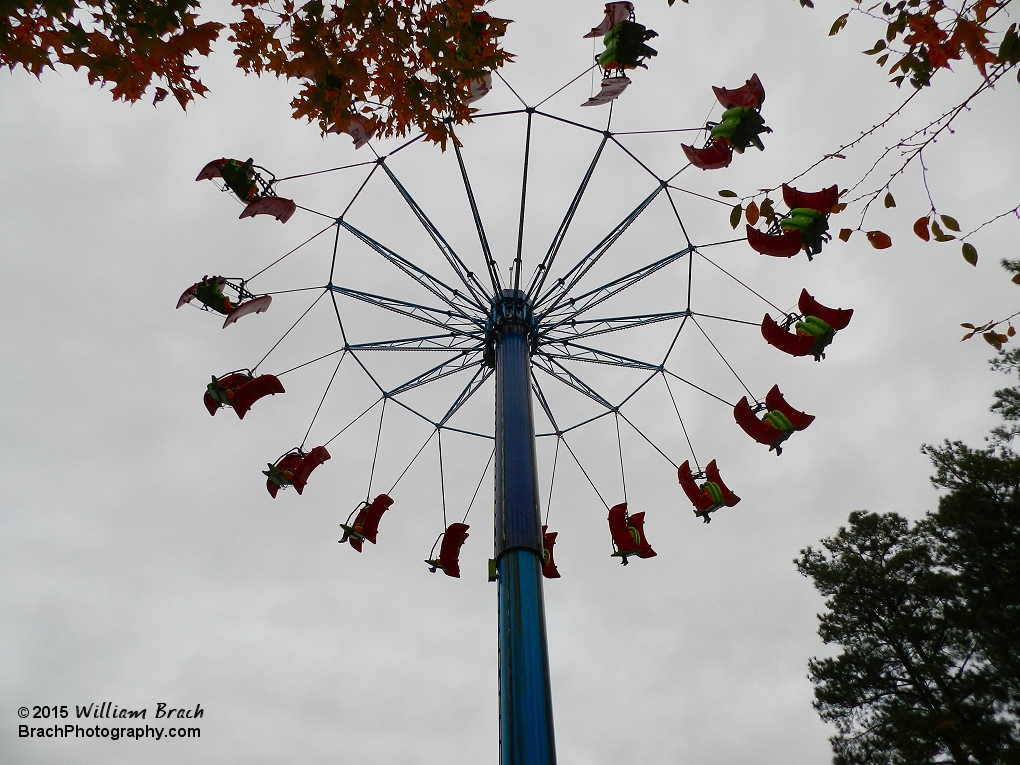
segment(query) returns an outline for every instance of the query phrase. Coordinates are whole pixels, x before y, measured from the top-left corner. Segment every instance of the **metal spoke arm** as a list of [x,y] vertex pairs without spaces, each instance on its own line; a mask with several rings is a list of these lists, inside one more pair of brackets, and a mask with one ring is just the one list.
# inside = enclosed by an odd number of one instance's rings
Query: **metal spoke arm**
[[422,209],[396,177],[382,157],[378,162],[395,187],[437,246],[462,283],[471,295],[472,301],[478,308],[484,311],[488,309],[488,297],[485,289],[473,272],[471,272]]
[[484,346],[484,339],[481,334],[475,335],[469,335],[450,332],[450,333],[357,344],[349,344],[344,347],[351,351],[426,351],[481,350]]
[[548,331],[539,326],[539,346],[551,343],[557,343],[582,339],[599,335],[687,317],[691,315],[690,311],[671,312],[593,319],[574,319],[568,322],[554,324]]
[[602,406],[611,411],[615,411],[615,407],[582,380],[561,365],[557,360],[547,357],[542,354],[536,354],[532,359],[534,366],[541,370],[555,379],[563,383]]
[[485,383],[494,372],[489,366],[481,365],[476,371],[470,382],[463,390],[440,421],[439,425],[444,426],[453,416]]
[[532,381],[532,390],[540,404],[555,432],[559,435],[560,428],[552,412],[552,410],[540,385],[532,369],[531,375]]
[[[470,299],[457,289],[445,283],[422,269],[341,218],[337,222],[341,226],[416,282],[459,313],[476,311],[481,307]],[[465,302],[460,303],[458,299]]]
[[485,327],[481,321],[463,313],[436,308],[388,297],[377,295],[335,285],[329,285],[328,288],[331,292],[353,298],[408,317],[424,323],[444,329],[462,336],[476,337]]
[[567,304],[554,313],[551,308],[538,316],[540,332],[545,332],[568,323],[592,308],[636,284],[660,270],[692,252],[695,248],[687,247],[636,270],[568,300]]
[[568,342],[558,346],[560,352],[542,350],[538,355],[552,360],[554,359],[602,364],[658,372],[663,370],[662,365],[634,359],[602,350]]
[[614,244],[660,193],[665,186],[660,185],[647,197],[622,221],[591,250],[585,255],[537,301],[535,305],[536,312],[545,305],[545,313],[551,312],[562,302],[578,283]]
[[462,371],[481,364],[481,350],[466,350],[459,352],[451,358],[422,373],[385,393],[387,397],[392,397]]
[[577,191],[555,235],[547,253],[541,264],[537,268],[531,282],[526,291],[528,299],[532,300],[540,293],[551,268],[595,170],[609,137],[605,134]]
[[459,143],[454,139],[453,144],[459,167],[475,225],[493,289],[495,294],[500,294],[503,288],[498,266],[493,258],[470,181]]

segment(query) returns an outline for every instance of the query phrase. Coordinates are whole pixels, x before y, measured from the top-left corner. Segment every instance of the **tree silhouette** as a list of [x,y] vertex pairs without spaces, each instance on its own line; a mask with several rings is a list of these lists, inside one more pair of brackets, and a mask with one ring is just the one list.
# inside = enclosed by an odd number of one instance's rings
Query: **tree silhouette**
[[[836,765],[856,763],[1014,763],[1020,761],[1020,665],[1015,642],[1020,628],[1020,457],[1009,446],[1020,420],[1020,388],[999,390],[994,407],[1011,426],[995,429],[990,447],[976,450],[954,440],[923,448],[937,470],[932,483],[947,491],[936,510],[913,524],[898,514],[851,513],[848,526],[821,542],[821,549],[805,548],[794,564],[828,600],[818,631],[824,642],[841,647],[839,655],[809,661],[810,677],[815,687],[815,708],[838,729],[832,740]],[[997,368],[1017,368],[1020,356],[1017,352],[997,358]]]
[[[233,0],[243,17],[229,26],[238,66],[246,72],[273,74],[302,82],[302,89],[292,103],[294,117],[317,122],[322,131],[346,131],[354,120],[362,120],[362,127],[382,135],[404,135],[416,127],[427,139],[444,145],[449,135],[447,120],[459,125],[470,117],[470,86],[512,59],[497,43],[509,23],[481,11],[478,0],[364,0],[328,5],[316,0],[299,5],[287,0],[280,10],[265,0]],[[172,93],[182,107],[209,91],[197,77],[196,56],[206,56],[226,25],[212,21],[198,23],[196,0],[49,0],[24,3],[5,1],[0,19],[0,65],[13,69],[20,66],[37,75],[59,63],[86,70],[90,83],[111,84],[114,99],[135,102],[150,96],[156,104]]]

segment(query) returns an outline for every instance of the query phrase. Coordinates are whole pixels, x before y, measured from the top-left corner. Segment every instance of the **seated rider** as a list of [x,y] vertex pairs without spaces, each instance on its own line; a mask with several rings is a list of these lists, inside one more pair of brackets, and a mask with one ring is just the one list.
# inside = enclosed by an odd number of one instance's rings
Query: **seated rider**
[[207,385],[207,390],[210,397],[215,401],[223,405],[230,406],[235,393],[235,389],[224,386],[218,380],[214,374],[211,383]]
[[834,338],[835,332],[832,326],[817,316],[808,315],[801,321],[796,322],[795,327],[798,335],[812,337],[814,341],[810,351],[817,362],[825,357],[824,351]]
[[220,284],[220,279],[216,277],[210,277],[202,279],[195,287],[195,297],[202,303],[212,310],[222,314],[227,315],[237,307],[228,299],[221,289]]
[[763,421],[768,423],[780,431],[789,431],[793,429],[793,425],[785,414],[777,410],[773,410],[766,413],[762,418]]
[[267,463],[269,469],[266,471],[262,471],[267,477],[269,481],[281,487],[292,485],[294,474],[294,470],[280,467],[271,463]]
[[807,335],[818,338],[823,336],[833,331],[831,326],[821,319],[815,316],[806,316],[803,321],[796,322],[795,327],[799,334]]
[[737,153],[741,153],[752,144],[760,150],[764,150],[764,146],[758,136],[762,132],[772,132],[765,124],[763,119],[756,109],[749,107],[733,107],[723,112],[720,123],[711,128],[711,138],[716,139],[725,139]]
[[780,224],[783,231],[799,231],[802,242],[809,257],[821,251],[823,243],[830,238],[827,234],[828,228],[827,214],[812,208],[795,208],[781,220]]
[[646,45],[646,41],[657,36],[657,33],[636,22],[625,20],[614,26],[604,37],[605,50],[598,58],[599,65],[605,70],[633,69],[639,66],[647,69],[641,59],[658,55],[657,51]]
[[253,168],[253,159],[251,158],[244,162],[228,158],[220,168],[221,176],[228,187],[244,202],[251,202],[259,196]]
[[704,510],[695,510],[695,515],[702,517],[705,523],[710,523],[711,519],[710,514],[721,507],[725,505],[724,498],[720,486],[715,481],[707,481],[701,485],[701,489],[712,499],[713,504]]

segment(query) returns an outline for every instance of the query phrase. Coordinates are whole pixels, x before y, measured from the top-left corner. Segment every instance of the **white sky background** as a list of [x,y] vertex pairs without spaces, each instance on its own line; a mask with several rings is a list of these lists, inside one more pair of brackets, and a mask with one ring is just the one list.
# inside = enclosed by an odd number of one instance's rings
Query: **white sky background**
[[[311,292],[279,296],[270,311],[222,331],[215,316],[173,307],[181,291],[205,273],[250,275],[318,230],[322,220],[301,211],[285,227],[270,218],[238,221],[236,203],[193,177],[210,158],[251,156],[280,177],[370,159],[370,150],[289,119],[289,85],[241,76],[221,54],[202,67],[212,93],[183,114],[172,104],[124,106],[71,72],[0,75],[0,242],[2,246],[0,565],[5,586],[0,597],[0,753],[10,763],[493,763],[497,761],[496,588],[484,580],[491,551],[491,480],[478,493],[459,579],[429,575],[422,561],[442,526],[436,451],[431,445],[393,493],[396,502],[362,556],[337,544],[339,524],[365,493],[377,419],[373,413],[329,446],[333,458],[314,474],[303,497],[289,490],[270,500],[258,471],[301,439],[334,366],[329,360],[284,377],[287,394],[259,402],[242,423],[228,410],[210,419],[200,401],[208,377],[255,363],[310,302]],[[545,586],[558,750],[561,763],[819,763],[829,761],[828,734],[813,710],[805,660],[826,650],[814,634],[821,601],[790,560],[861,508],[918,516],[937,501],[919,445],[951,437],[977,444],[991,426],[990,392],[1008,382],[987,370],[988,345],[958,342],[961,323],[1011,314],[1017,294],[996,260],[1014,254],[1015,223],[989,227],[975,242],[983,258],[976,270],[962,261],[958,245],[922,244],[908,228],[927,209],[914,171],[896,188],[897,210],[875,210],[867,225],[890,233],[895,248],[875,252],[860,235],[828,244],[815,261],[766,259],[739,243],[704,252],[785,308],[804,286],[824,304],[856,309],[821,365],[770,349],[754,327],[705,327],[759,398],[777,381],[792,404],[818,416],[811,428],[791,438],[779,459],[741,433],[726,406],[675,387],[701,464],[715,457],[742,502],[706,526],[694,517],[669,464],[624,428],[630,510],[648,512],[646,532],[659,557],[621,567],[610,553],[604,506],[562,451],[550,520],[562,578]],[[616,104],[614,130],[698,127],[715,104],[710,85],[736,86],[757,71],[768,94],[762,114],[775,132],[724,170],[681,173],[676,184],[705,195],[777,185],[872,125],[904,97],[861,51],[882,32],[855,21],[834,40],[825,35],[840,7],[803,12],[795,2],[694,1],[690,7],[643,0],[637,19],[659,32],[657,56]],[[1003,135],[1017,117],[1016,83],[1008,80],[929,153],[930,182],[939,207],[968,228],[1013,204],[1019,152]],[[570,2],[555,12],[501,0],[490,11],[515,19],[505,46],[519,55],[505,77],[529,103],[541,100],[588,65],[593,47],[580,36],[600,19],[601,3]],[[105,701],[127,708],[203,705],[200,741],[18,740],[16,707]],[[461,131],[493,245],[508,264],[515,230],[522,132],[506,120]],[[550,131],[536,140],[525,255],[535,262],[591,154],[582,131]],[[393,163],[417,199],[481,270],[453,157],[426,147]],[[575,234],[583,244],[652,189],[636,166],[615,161]],[[435,258],[382,182],[353,222],[405,254]],[[461,519],[491,446],[485,441],[445,436],[449,520]],[[275,373],[337,347],[336,325],[321,303],[260,370]],[[428,433],[394,407],[387,415],[374,493],[389,488]],[[307,445],[326,440],[374,399],[348,358]],[[759,321],[766,306],[695,263],[695,310]],[[570,438],[608,501],[621,501],[614,431],[600,424]],[[670,366],[733,402],[744,392],[696,333],[684,331],[684,350]],[[625,409],[678,463],[690,456],[662,386]],[[255,290],[323,285],[331,248],[316,242],[253,283]],[[280,185],[280,194],[333,214],[343,208],[362,176],[333,174]],[[415,298],[388,266],[352,246],[342,251],[340,283]],[[620,273],[685,244],[652,216],[616,256]],[[682,309],[685,266],[600,314]],[[731,238],[726,207],[680,196],[680,213],[697,245]],[[415,324],[384,322],[373,308],[341,304],[360,342],[416,332]],[[903,118],[911,125],[978,82],[963,64]],[[585,77],[546,105],[551,113],[603,125],[608,109],[580,110],[591,83]],[[633,144],[664,175],[683,166],[678,134]],[[796,184],[805,191],[854,180],[869,159],[831,162]],[[663,335],[661,325],[607,346],[651,360]],[[465,414],[477,430],[491,430],[490,386]],[[421,371],[421,361],[410,355],[375,361],[383,376]],[[513,96],[498,83],[481,109],[513,108]],[[552,443],[541,443],[543,503],[548,489]],[[439,386],[421,404],[438,408],[453,390]],[[632,379],[590,372],[612,392]],[[830,221],[833,231],[858,224],[852,209]]]

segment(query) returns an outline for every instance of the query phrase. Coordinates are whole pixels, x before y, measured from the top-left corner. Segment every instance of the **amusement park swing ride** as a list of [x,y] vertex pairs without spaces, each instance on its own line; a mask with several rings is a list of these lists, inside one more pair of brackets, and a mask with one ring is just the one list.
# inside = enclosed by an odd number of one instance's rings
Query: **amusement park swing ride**
[[[437,199],[420,204],[401,179],[401,163],[428,149],[417,135],[386,154],[376,153],[369,122],[354,117],[348,130],[359,150],[367,146],[375,157],[338,168],[278,178],[252,160],[218,159],[207,163],[196,179],[218,181],[244,205],[240,218],[269,215],[284,223],[297,213],[320,217],[329,225],[249,278],[206,275],[185,290],[178,302],[224,317],[223,328],[270,310],[274,294],[296,299],[310,293],[315,300],[251,368],[216,370],[203,395],[210,416],[229,408],[240,418],[273,404],[265,399],[289,393],[280,378],[297,369],[324,363],[333,369],[301,443],[267,464],[265,486],[274,499],[285,489],[301,493],[330,459],[329,444],[377,408],[379,419],[366,498],[340,522],[339,543],[361,554],[376,544],[402,500],[396,486],[429,444],[436,440],[443,485],[443,436],[475,439],[489,456],[468,511],[475,503],[491,467],[494,481],[494,549],[488,577],[498,585],[500,760],[504,765],[535,765],[556,762],[542,580],[561,577],[553,552],[559,536],[542,516],[535,437],[555,438],[552,480],[562,451],[573,459],[606,507],[611,556],[625,565],[657,555],[645,530],[646,511],[633,512],[626,501],[609,503],[569,442],[576,432],[608,417],[614,419],[623,476],[621,421],[670,463],[693,515],[708,524],[713,514],[741,502],[715,458],[703,465],[697,458],[674,391],[680,385],[730,409],[735,439],[742,433],[779,455],[787,439],[810,426],[814,417],[790,405],[776,384],[759,399],[744,382],[705,328],[717,321],[739,326],[786,355],[821,360],[835,335],[850,323],[852,310],[828,308],[803,289],[793,309],[783,311],[702,252],[721,245],[774,258],[818,255],[829,237],[827,220],[840,195],[835,186],[812,193],[783,186],[787,214],[770,215],[763,229],[747,225],[742,239],[699,243],[684,221],[685,190],[677,177],[724,168],[748,148],[763,149],[765,88],[756,74],[736,88],[713,87],[721,119],[686,131],[704,134],[704,145],[672,144],[675,170],[657,174],[631,148],[632,137],[678,131],[613,132],[613,105],[632,83],[629,74],[657,52],[646,44],[657,35],[636,22],[631,2],[610,2],[602,22],[584,35],[605,43],[595,62],[603,75],[597,92],[582,105],[600,126],[561,116],[544,105],[568,86],[537,103],[527,102],[497,73],[520,106],[472,115],[474,124],[459,129],[443,160],[455,163],[459,188],[435,195],[447,206],[462,197],[473,233],[470,246],[455,246],[429,209]],[[542,167],[530,165],[542,122],[591,140],[594,150],[551,238],[539,248],[525,245],[529,192],[533,195]],[[470,153],[473,133],[496,121],[512,121],[524,151],[518,208],[510,210],[517,240],[503,249],[488,234],[494,230],[472,184]],[[371,496],[388,406],[426,423],[430,434],[389,489]],[[380,183],[392,193],[430,243],[431,253],[397,251],[392,230],[367,231],[359,220],[359,200]],[[695,263],[710,265],[769,307],[762,319],[703,312],[692,302]],[[259,369],[319,301],[330,308],[333,344],[326,353],[275,373]],[[636,395],[654,385],[663,386],[690,451],[673,459],[627,413]],[[678,340],[692,332],[704,339],[745,393],[736,402],[717,395],[679,370]],[[375,399],[328,439],[306,445],[327,398],[342,395],[341,373],[366,377]],[[318,283],[298,289],[255,291],[252,283],[287,269],[287,257],[327,241]],[[430,572],[461,577],[460,551],[470,537],[468,519],[448,524],[443,490],[443,527],[424,560]],[[298,187],[303,179],[326,174],[348,193],[338,209],[318,211],[277,193],[281,184]],[[620,212],[615,196],[594,191],[609,156],[633,169],[641,195],[631,209]],[[387,295],[358,287],[359,271],[346,267],[346,254],[354,248],[377,259],[378,268],[394,269],[405,292]],[[384,339],[359,337],[350,316],[362,311],[395,317],[418,333]],[[669,328],[655,358],[609,349],[608,339],[635,336],[652,326]],[[669,291],[671,304],[626,311],[627,297],[668,273],[683,287]],[[658,236],[659,253],[628,245],[628,234],[655,209],[670,227]],[[428,359],[397,384],[385,382],[374,361],[382,356]],[[593,367],[636,375],[625,393],[602,394],[584,371]],[[469,403],[485,390],[495,399],[495,425],[461,421]],[[422,388],[453,379],[453,395],[434,413],[413,397]],[[594,239],[577,234],[581,212],[593,197],[599,229]],[[595,412],[577,418],[557,411],[561,395],[576,396]],[[471,84],[472,103],[487,95],[493,83],[490,76]],[[529,254],[538,261],[529,274],[523,265]]]

